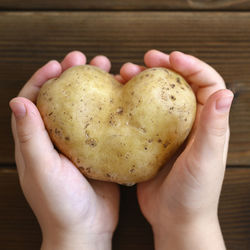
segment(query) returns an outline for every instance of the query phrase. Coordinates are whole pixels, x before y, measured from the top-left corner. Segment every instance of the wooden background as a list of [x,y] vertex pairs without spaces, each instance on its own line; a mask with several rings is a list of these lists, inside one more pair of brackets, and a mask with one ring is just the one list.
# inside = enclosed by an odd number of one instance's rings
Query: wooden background
[[[142,63],[143,54],[148,50],[153,48],[168,52],[178,50],[195,55],[215,67],[223,76],[227,84],[235,93],[235,98],[232,109],[230,121],[231,129],[231,137],[226,175],[222,192],[219,209],[219,216],[227,248],[231,250],[245,250],[250,249],[250,0],[115,0],[93,0],[89,1],[79,0],[43,0],[38,1],[26,0],[0,0],[0,112],[1,116],[0,139],[0,249],[8,250],[13,249],[20,250],[39,249],[41,238],[40,230],[33,214],[25,200],[20,189],[14,162],[13,145],[10,129],[10,113],[7,102],[14,96],[35,70],[51,59],[61,60],[68,51],[75,50],[82,50],[89,59],[98,54],[103,54],[109,57],[113,63],[112,68],[112,73],[117,73],[120,67],[124,62],[131,61],[135,63]],[[140,213],[135,196],[135,188],[128,188],[122,187],[120,222],[113,241],[113,250],[136,250],[141,249],[148,250],[153,249],[153,241],[150,227]]]

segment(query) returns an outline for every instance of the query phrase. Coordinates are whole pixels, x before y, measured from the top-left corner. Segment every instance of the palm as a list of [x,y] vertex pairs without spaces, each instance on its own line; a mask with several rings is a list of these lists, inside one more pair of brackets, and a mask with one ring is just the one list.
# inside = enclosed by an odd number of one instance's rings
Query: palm
[[[228,135],[224,148],[224,155],[223,164],[216,162],[212,162],[211,157],[208,162],[204,162],[206,152],[201,152],[199,145],[206,144],[200,133],[198,128],[201,122],[200,117],[206,105],[206,113],[212,104],[210,97],[217,91],[225,88],[224,81],[215,70],[203,62],[193,57],[177,52],[168,55],[153,49],[145,54],[144,59],[146,66],[151,67],[166,67],[174,70],[180,73],[184,78],[188,80],[196,95],[197,101],[197,114],[194,126],[188,140],[182,153],[178,152],[158,174],[155,178],[144,183],[138,184],[137,189],[138,199],[141,209],[148,220],[152,225],[157,216],[162,218],[178,214],[179,212],[198,209],[203,194],[209,197],[211,192],[219,193],[220,183],[216,183],[213,189],[204,190],[201,183],[212,183],[213,176],[218,176],[219,181],[223,179],[224,168],[222,167],[218,174],[218,169],[210,168],[212,167],[207,165],[225,165],[226,152],[227,152]],[[121,75],[126,81],[144,69],[137,65],[125,64],[121,70]],[[215,200],[210,203],[217,204]],[[164,213],[163,217],[158,214]],[[132,75],[130,72],[134,72]]]
[[[161,205],[159,202],[165,202],[167,207],[171,203],[169,210],[176,210],[179,205],[180,207],[179,199],[177,204],[173,207],[173,201],[176,202],[175,197],[179,197],[181,200],[185,194],[183,192],[185,184],[185,175],[179,173],[180,169],[184,169],[182,167],[188,160],[189,155],[189,151],[195,137],[196,130],[199,120],[199,116],[202,110],[202,105],[198,103],[197,109],[197,113],[196,118],[193,129],[189,137],[182,147],[182,149],[185,145],[185,149],[181,153],[177,152],[167,164],[163,167],[155,178],[146,182],[137,184],[138,201],[140,205],[142,211],[146,218],[150,221],[152,221],[154,216]],[[184,186],[180,188],[179,192],[177,189],[176,183],[180,183]]]
[[[32,127],[25,129],[33,132],[37,141],[36,151],[30,150],[24,154],[24,148],[30,138],[21,132],[24,138],[17,137],[17,129],[15,119],[12,119],[12,129],[15,140],[16,150],[15,154],[21,186],[26,197],[41,224],[42,228],[48,228],[51,223],[61,228],[83,228],[83,223],[85,228],[90,228],[89,232],[98,233],[113,232],[116,226],[118,220],[119,198],[119,188],[117,184],[91,180],[87,180],[67,158],[56,151],[53,146],[44,127],[41,117],[36,107],[32,102],[36,101],[37,96],[40,87],[47,79],[57,77],[64,70],[72,66],[86,63],[86,58],[82,53],[74,52],[66,56],[62,63],[55,62],[46,65],[36,72],[20,92],[19,96],[33,112],[35,117]],[[110,63],[108,59],[103,57],[96,57],[91,62],[91,64],[102,68],[108,72],[110,68]]]

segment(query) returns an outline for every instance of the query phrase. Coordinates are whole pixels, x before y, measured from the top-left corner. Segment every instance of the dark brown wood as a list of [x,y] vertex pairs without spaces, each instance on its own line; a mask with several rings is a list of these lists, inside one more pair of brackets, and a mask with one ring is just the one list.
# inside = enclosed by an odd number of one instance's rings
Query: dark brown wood
[[227,169],[224,182],[220,201],[219,210],[219,216],[223,233],[228,250],[250,250],[250,230],[249,232],[250,224],[250,168],[231,168]]
[[230,12],[223,13],[218,12],[111,12],[2,12],[0,16],[0,29],[1,33],[0,46],[0,101],[1,123],[0,132],[1,136],[0,153],[0,163],[14,163],[12,136],[10,130],[10,113],[8,107],[8,101],[16,95],[18,91],[36,69],[52,58],[61,60],[66,53],[72,50],[80,50],[86,53],[89,59],[98,54],[106,54],[111,60],[113,65],[112,72],[117,74],[121,65],[128,61],[143,64],[143,54],[148,50],[153,48],[168,52],[178,50],[195,55],[213,66],[222,74],[228,86],[234,90],[236,95],[231,114],[231,138],[228,161],[228,165],[249,165],[250,161],[250,66],[250,13]]
[[[6,168],[0,170],[0,199],[1,203],[0,210],[0,235],[1,249],[8,250],[19,249],[17,250],[38,249],[41,242],[41,235],[39,227],[35,217],[24,198],[19,186],[17,174],[15,170],[11,170]],[[250,235],[249,231],[250,225],[250,168],[229,168],[227,170],[222,192],[219,209],[219,216],[226,244],[228,250],[248,250],[250,245]],[[119,224],[114,236],[113,245],[113,250],[136,250],[140,249],[153,250],[153,240],[151,228],[142,215],[139,209],[136,198],[135,187],[130,188],[121,187],[121,202],[120,219]]]
[[39,249],[41,242],[41,235],[39,226],[34,215],[32,211],[25,200],[19,185],[18,178],[16,171],[12,169],[5,168],[1,168],[0,173],[0,199],[1,203],[0,208],[0,235],[1,249],[7,249],[5,250],[16,249],[24,250],[27,249]]
[[77,0],[73,1],[61,0],[57,0],[51,1],[47,0],[41,1],[35,1],[25,0],[21,1],[17,0],[1,0],[0,9],[35,10],[51,9],[54,10],[66,10],[70,9],[75,10],[190,10],[194,9],[203,10],[212,10],[216,9],[223,10],[250,10],[250,0],[167,0],[150,0],[146,1],[142,0],[118,0],[114,1],[110,0],[97,0],[85,1]]

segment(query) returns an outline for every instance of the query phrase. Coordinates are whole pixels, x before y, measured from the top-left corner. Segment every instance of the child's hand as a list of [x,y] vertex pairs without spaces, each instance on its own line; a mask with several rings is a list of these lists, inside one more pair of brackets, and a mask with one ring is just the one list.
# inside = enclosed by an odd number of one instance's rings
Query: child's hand
[[[209,249],[216,250],[225,248],[218,221],[217,214],[218,202],[225,170],[228,147],[229,135],[229,128],[228,123],[229,111],[233,95],[231,91],[225,89],[225,84],[222,78],[213,68],[194,57],[178,52],[173,52],[169,56],[153,49],[144,55],[145,64],[149,67],[165,67],[170,68],[179,73],[189,82],[196,95],[198,105],[196,120],[191,134],[187,141],[185,149],[181,154],[175,156],[171,163],[164,167],[154,179],[144,183],[138,184],[138,198],[141,209],[146,218],[152,226],[155,238],[155,243],[156,249],[193,249]],[[126,81],[144,69],[143,67],[128,63],[121,68],[121,74],[120,78]]]
[[[61,64],[56,61],[51,61],[37,71],[22,89],[17,98],[11,99],[10,106],[14,114],[12,117],[12,128],[15,141],[15,155],[21,187],[27,200],[32,208],[41,226],[43,237],[42,249],[58,249],[62,250],[67,249],[111,249],[111,243],[112,235],[118,222],[119,192],[118,185],[112,183],[89,180],[86,180],[73,164],[65,157],[57,152],[54,148],[45,128],[39,112],[34,103],[36,99],[40,88],[45,81],[51,78],[57,77],[66,69],[72,66],[86,63],[86,58],[81,52],[71,52],[65,58]],[[107,71],[111,68],[110,62],[105,56],[97,56],[92,60],[90,64],[97,66]]]

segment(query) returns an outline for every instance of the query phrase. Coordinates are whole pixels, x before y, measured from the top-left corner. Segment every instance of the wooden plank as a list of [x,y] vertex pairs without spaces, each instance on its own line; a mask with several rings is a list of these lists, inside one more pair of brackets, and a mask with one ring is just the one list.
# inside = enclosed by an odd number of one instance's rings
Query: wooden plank
[[250,8],[250,0],[167,0],[150,0],[146,1],[142,0],[115,0],[117,1],[108,0],[98,1],[100,0],[84,1],[78,0],[72,1],[60,0],[48,1],[50,0],[38,1],[33,1],[25,0],[21,1],[17,0],[1,0],[0,9],[5,9],[12,10],[10,9],[21,10],[46,10],[50,9],[55,10],[117,10],[192,10],[196,9],[201,10],[249,10]]
[[123,63],[129,61],[142,64],[143,54],[148,50],[154,48],[167,52],[178,50],[195,55],[215,67],[223,76],[229,87],[235,90],[236,96],[231,115],[231,139],[228,162],[229,165],[248,165],[250,161],[250,73],[250,49],[249,45],[250,39],[250,13],[206,12],[100,12],[2,12],[0,16],[0,31],[1,35],[0,46],[0,72],[1,78],[0,95],[1,126],[0,131],[2,142],[0,146],[0,161],[6,163],[14,163],[12,138],[10,131],[10,113],[7,107],[9,99],[15,96],[21,87],[35,70],[51,58],[61,60],[66,53],[72,50],[80,50],[86,53],[89,59],[97,54],[106,54],[113,62],[112,72],[116,74]]
[[221,195],[219,207],[219,216],[224,237],[228,250],[248,250],[250,246],[250,230],[249,232],[250,224],[250,168],[231,168],[227,169]]
[[[41,233],[37,222],[32,212],[24,198],[19,187],[17,174],[15,170],[0,169],[0,198],[1,202],[0,211],[0,235],[1,249],[10,250],[15,250],[38,249],[41,242]],[[219,216],[226,244],[228,250],[245,250],[249,249],[250,243],[250,169],[248,168],[229,168],[227,170],[219,206]],[[119,224],[114,236],[113,245],[113,250],[133,250],[142,249],[149,250],[153,249],[153,241],[151,229],[149,225],[141,214],[136,199],[136,188],[121,187],[121,202],[120,219]]]

